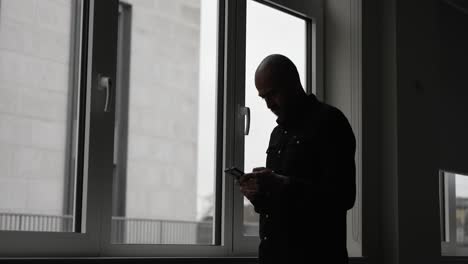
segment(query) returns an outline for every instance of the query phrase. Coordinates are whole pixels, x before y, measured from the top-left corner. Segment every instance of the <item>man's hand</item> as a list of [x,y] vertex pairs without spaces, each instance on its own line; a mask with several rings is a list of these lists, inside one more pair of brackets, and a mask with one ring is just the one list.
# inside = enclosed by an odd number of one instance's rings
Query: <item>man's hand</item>
[[254,173],[246,173],[240,177],[239,182],[240,186],[240,190],[246,198],[247,198],[251,201],[253,200],[258,191],[257,181],[255,177]]
[[289,182],[289,178],[275,173],[270,169],[262,167],[258,167],[253,169],[252,173],[246,173],[241,177],[239,182],[241,187],[240,188],[241,191],[251,202],[259,192],[266,194],[268,196],[271,194],[280,194],[286,187]]
[[257,182],[260,191],[265,193],[268,195],[272,194],[277,195],[284,191],[284,190],[289,183],[289,178],[285,176],[276,173],[270,169],[262,167],[260,167],[253,170],[256,176]]

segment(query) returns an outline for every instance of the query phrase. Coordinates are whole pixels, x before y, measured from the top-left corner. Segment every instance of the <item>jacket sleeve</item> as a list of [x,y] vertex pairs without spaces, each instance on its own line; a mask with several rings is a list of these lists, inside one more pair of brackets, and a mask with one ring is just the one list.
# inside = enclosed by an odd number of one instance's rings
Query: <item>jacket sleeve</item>
[[268,195],[261,193],[262,194],[257,194],[253,200],[251,202],[254,207],[255,212],[259,213],[257,214],[263,214],[271,212],[269,208],[271,201],[268,196]]

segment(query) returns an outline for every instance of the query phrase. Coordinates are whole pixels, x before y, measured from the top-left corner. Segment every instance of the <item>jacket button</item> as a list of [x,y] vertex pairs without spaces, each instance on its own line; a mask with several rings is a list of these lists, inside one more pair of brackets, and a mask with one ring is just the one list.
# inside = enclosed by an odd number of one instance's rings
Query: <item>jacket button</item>
[[268,218],[269,218],[269,214],[266,214],[265,217]]
[[287,134],[288,133],[286,129],[284,132],[284,134]]
[[267,236],[265,236],[264,235],[263,240],[267,240]]
[[280,154],[281,152],[281,150],[277,150],[279,151],[276,153]]
[[295,142],[298,144],[300,144],[300,141],[298,140]]

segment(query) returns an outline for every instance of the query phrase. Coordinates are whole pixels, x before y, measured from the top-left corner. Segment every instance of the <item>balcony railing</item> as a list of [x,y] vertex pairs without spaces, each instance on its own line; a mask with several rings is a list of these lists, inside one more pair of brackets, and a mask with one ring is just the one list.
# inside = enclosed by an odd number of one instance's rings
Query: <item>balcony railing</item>
[[[213,226],[211,221],[198,222],[196,221],[181,221],[116,217],[112,217],[111,242],[119,244],[212,244],[212,236]],[[31,214],[9,213],[0,213],[0,230],[7,231],[28,231],[51,232],[73,232],[73,217],[70,215],[53,215]]]
[[73,217],[69,215],[52,215],[32,214],[10,213],[0,213],[0,230],[11,231],[29,231],[52,232],[70,232],[73,228]]
[[181,221],[131,218],[119,217],[112,217],[112,243],[137,244],[212,244],[212,222]]

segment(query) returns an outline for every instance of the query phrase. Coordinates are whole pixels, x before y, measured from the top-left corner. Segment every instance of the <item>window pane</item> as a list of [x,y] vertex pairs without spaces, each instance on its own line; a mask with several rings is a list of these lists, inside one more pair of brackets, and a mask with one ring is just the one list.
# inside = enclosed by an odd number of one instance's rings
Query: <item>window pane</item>
[[[246,64],[245,105],[251,109],[251,125],[249,135],[245,137],[245,171],[249,172],[255,167],[265,166],[266,158],[266,152],[271,131],[276,125],[276,116],[270,112],[263,100],[259,97],[254,82],[254,76],[256,68],[265,57],[271,54],[283,54],[292,60],[298,69],[303,87],[306,88],[305,82],[306,62],[306,22],[301,19],[253,1],[247,1],[246,49]],[[254,212],[253,207],[247,199],[244,199],[244,234],[258,236],[258,215]]]
[[217,38],[217,2],[209,0],[133,1],[121,5],[119,37],[119,55],[116,120],[116,144],[114,190],[112,229],[112,242],[131,244],[213,244],[215,189],[216,100]]
[[462,244],[467,247],[468,243],[468,177],[464,175],[455,174],[455,181],[456,203],[456,239],[457,243]]
[[441,183],[441,198],[440,209],[441,215],[440,219],[441,225],[441,238],[443,251],[442,255],[467,255],[468,237],[468,176],[449,172],[442,172]]
[[81,10],[77,1],[27,0],[2,0],[0,8],[0,185],[0,230],[27,231],[74,232],[74,187],[75,177],[72,160],[73,145],[72,126],[74,120],[73,113],[75,103],[73,93],[77,88],[78,64],[75,43],[80,43],[77,21]]

